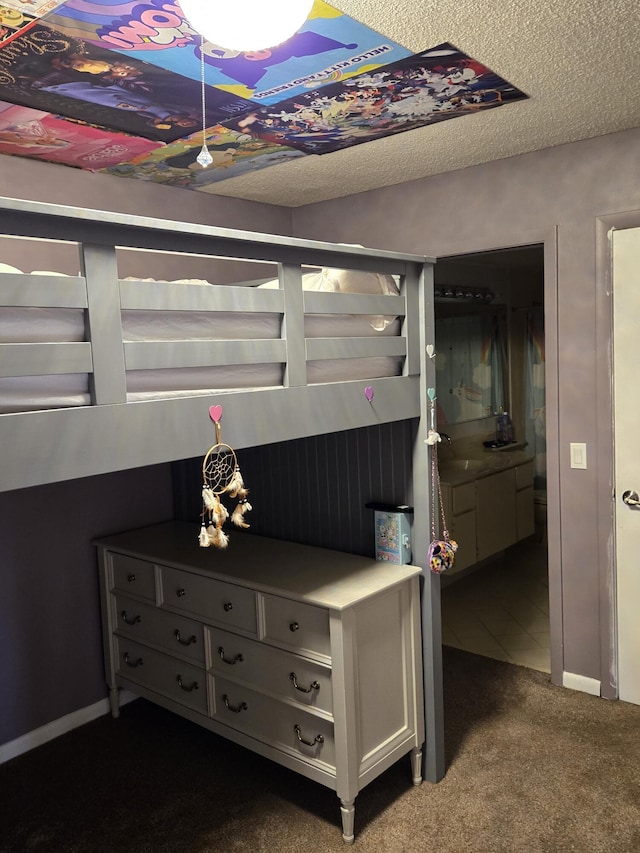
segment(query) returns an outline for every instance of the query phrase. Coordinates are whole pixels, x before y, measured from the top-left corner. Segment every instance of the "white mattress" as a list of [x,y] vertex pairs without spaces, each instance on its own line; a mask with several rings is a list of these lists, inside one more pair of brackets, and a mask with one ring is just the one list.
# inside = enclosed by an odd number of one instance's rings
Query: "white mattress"
[[[233,313],[136,311],[124,310],[122,314],[123,341],[227,340],[279,339],[281,322],[279,315],[264,313]],[[127,399],[133,401],[214,393],[218,391],[282,386],[283,365],[275,364],[213,366],[209,367],[127,371]],[[90,405],[89,377],[86,373],[61,375],[0,378],[0,413]],[[0,309],[0,343],[55,342],[85,341],[85,317],[82,309],[8,307]],[[323,360],[306,364],[308,384],[366,379],[396,375],[401,371],[401,359],[389,357],[371,357],[351,359]],[[395,318],[347,315],[306,315],[305,320],[305,337],[352,337],[398,335],[399,323]],[[393,280],[377,275],[382,284],[369,285],[365,292],[398,293]],[[335,290],[336,275],[331,282],[318,285],[318,273],[305,276],[305,288]]]

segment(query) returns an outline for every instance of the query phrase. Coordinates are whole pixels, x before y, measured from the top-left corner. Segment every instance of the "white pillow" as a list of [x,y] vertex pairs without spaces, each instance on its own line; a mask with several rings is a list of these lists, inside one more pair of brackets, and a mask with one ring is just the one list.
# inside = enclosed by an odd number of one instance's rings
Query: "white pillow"
[[322,285],[316,289],[328,291],[351,293],[357,293],[391,295],[399,295],[399,290],[397,284],[392,276],[360,271],[331,268],[323,268],[321,272]]
[[[399,295],[399,288],[393,276],[367,272],[334,268],[322,268],[319,272],[302,274],[302,290],[314,291],[392,295]],[[374,330],[382,331],[396,319],[394,316],[374,315],[356,315],[369,322]],[[276,290],[279,286],[279,281],[275,279],[258,286]]]

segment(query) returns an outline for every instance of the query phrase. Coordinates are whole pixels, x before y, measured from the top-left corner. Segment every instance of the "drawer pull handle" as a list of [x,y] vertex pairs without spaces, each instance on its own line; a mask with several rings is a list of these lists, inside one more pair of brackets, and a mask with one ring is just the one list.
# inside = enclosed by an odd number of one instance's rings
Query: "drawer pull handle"
[[229,665],[233,665],[239,662],[244,662],[244,657],[240,652],[232,658],[225,657],[224,649],[221,645],[218,649],[218,654],[222,661]]
[[131,625],[141,622],[141,615],[136,615],[133,617],[128,617],[126,610],[121,610],[121,617],[126,624]]
[[294,725],[294,730],[297,737],[298,741],[308,746],[313,746],[324,743],[324,736],[321,734],[316,735],[313,741],[309,741],[303,738],[301,732],[300,725]]
[[179,588],[176,592],[177,596],[180,597],[184,597],[186,594],[186,590],[183,588]]
[[226,602],[223,604],[223,608],[225,612],[230,612],[233,608],[232,602]]
[[194,634],[185,639],[182,638],[179,629],[175,629],[174,634],[175,638],[178,642],[184,646],[188,646],[197,642],[197,638]]
[[302,687],[298,684],[296,674],[292,671],[289,676],[296,690],[306,694],[310,693],[313,690],[319,690],[320,686],[319,682],[315,680],[311,683],[309,687],[307,688]]
[[136,581],[136,575],[132,573],[127,575],[127,580],[130,584],[131,583]]
[[227,709],[235,713],[239,713],[244,710],[248,709],[247,703],[243,701],[239,705],[234,707],[230,704],[228,694],[223,694],[222,698],[225,705]]
[[177,675],[176,680],[181,689],[187,692],[191,692],[199,689],[199,685],[197,681],[192,682],[192,684],[188,686],[183,683],[181,675]]
[[290,623],[289,628],[291,632],[295,632],[299,630],[299,623],[298,623],[294,621]]
[[143,665],[143,659],[144,658],[140,657],[134,660],[131,660],[128,652],[125,652],[123,656],[124,662],[129,666],[133,668],[138,667]]

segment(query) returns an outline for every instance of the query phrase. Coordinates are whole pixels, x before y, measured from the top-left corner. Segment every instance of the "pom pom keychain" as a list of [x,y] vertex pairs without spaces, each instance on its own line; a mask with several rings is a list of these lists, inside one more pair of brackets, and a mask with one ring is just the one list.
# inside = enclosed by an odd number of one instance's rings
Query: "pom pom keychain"
[[[439,574],[453,567],[458,543],[449,538],[441,492],[437,450],[441,437],[435,426],[435,389],[429,388],[428,393],[430,404],[430,426],[425,444],[431,447],[431,541],[428,551],[427,559],[430,570],[434,573]],[[442,539],[437,539],[437,527],[435,507],[439,505],[442,524]]]

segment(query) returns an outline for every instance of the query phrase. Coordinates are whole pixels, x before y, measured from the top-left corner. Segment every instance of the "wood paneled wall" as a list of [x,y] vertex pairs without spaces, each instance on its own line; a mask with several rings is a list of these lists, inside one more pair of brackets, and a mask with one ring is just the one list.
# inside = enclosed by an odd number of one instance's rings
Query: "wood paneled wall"
[[[238,450],[238,463],[247,487],[252,510],[247,516],[252,533],[374,557],[373,512],[365,507],[366,502],[410,503],[412,450],[418,421],[401,421],[371,427]],[[201,509],[202,458],[180,461],[173,465],[175,512],[177,518],[198,523]],[[234,507],[235,502],[224,500],[227,506]],[[229,534],[233,536],[233,527],[229,524]]]

